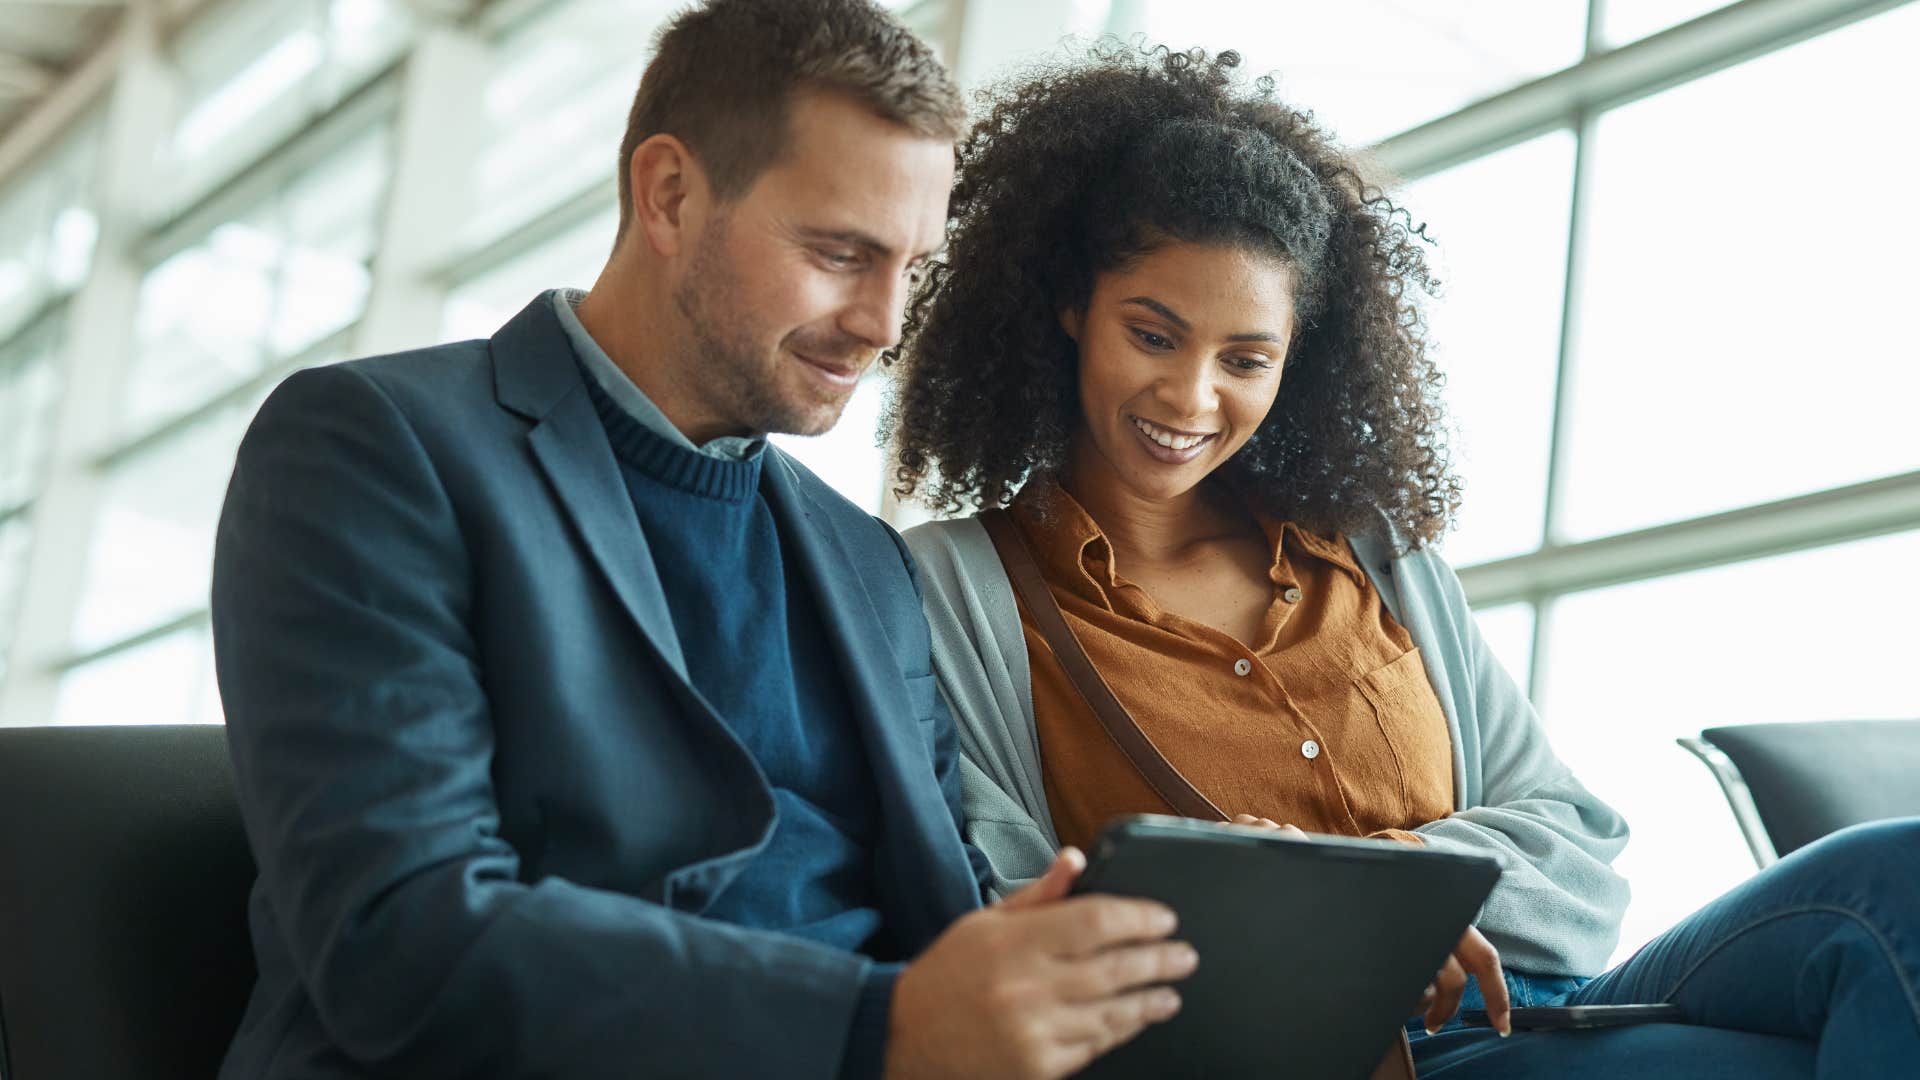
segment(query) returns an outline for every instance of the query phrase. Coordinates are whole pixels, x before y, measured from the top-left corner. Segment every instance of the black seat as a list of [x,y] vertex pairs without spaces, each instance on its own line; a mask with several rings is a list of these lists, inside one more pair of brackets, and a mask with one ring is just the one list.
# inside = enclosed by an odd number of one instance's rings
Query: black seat
[[203,1080],[214,1075],[240,1018],[255,975],[245,911],[254,869],[238,814],[223,729],[217,726],[0,728],[0,1073],[8,1080],[59,1080],[72,1077]]
[[1839,829],[1869,821],[1920,815],[1920,720],[1881,720],[1739,725],[1705,729],[1699,738],[1678,741],[1705,761],[1718,779],[1761,867]]

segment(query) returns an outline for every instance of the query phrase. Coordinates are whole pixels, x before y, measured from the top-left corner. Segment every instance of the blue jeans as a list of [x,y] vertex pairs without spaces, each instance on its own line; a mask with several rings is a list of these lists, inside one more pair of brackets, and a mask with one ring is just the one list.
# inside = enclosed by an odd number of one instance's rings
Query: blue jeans
[[[1421,1080],[1504,1080],[1510,1078],[1801,1078],[1827,1080],[1920,1077],[1920,819],[1902,819],[1846,829],[1794,853],[1684,920],[1614,969],[1592,980],[1508,975],[1514,1004],[1611,1004],[1671,1002],[1683,1008],[1686,1022],[1570,1032],[1519,1032],[1504,1041],[1487,1029],[1462,1029],[1457,1020],[1430,1037],[1414,1022],[1408,1026]],[[1462,1008],[1485,1007],[1477,987],[1470,985]]]

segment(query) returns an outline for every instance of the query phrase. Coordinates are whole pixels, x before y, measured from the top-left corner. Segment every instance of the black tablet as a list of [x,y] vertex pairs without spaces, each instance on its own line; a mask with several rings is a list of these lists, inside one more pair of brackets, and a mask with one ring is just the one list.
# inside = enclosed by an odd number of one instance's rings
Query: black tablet
[[1181,1013],[1095,1062],[1082,1076],[1101,1078],[1226,1077],[1364,1079],[1380,1061],[1498,879],[1501,866],[1492,858],[1438,851],[1392,842],[1317,836],[1302,841],[1265,829],[1155,816],[1119,818],[1102,833],[1074,890],[1151,898],[1173,907],[1181,922],[1175,937],[1190,942],[1201,956],[1198,971],[1180,985]]

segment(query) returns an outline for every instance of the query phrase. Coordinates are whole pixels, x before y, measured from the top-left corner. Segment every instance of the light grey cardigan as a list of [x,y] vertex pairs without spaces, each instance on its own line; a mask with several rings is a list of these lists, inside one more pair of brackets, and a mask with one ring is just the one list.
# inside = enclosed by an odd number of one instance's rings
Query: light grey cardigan
[[[1446,716],[1453,745],[1455,814],[1415,829],[1431,847],[1496,856],[1506,869],[1477,922],[1511,969],[1542,975],[1594,975],[1603,970],[1616,943],[1629,889],[1609,865],[1626,844],[1625,820],[1588,791],[1555,756],[1529,700],[1492,654],[1471,616],[1459,579],[1441,559],[1425,549],[1401,554],[1383,517],[1383,539],[1350,542],[1389,610],[1416,644]],[[1028,658],[1013,590],[983,525],[971,518],[925,524],[905,534],[920,569],[926,614],[933,629],[933,666],[957,727],[967,836],[991,861],[1001,893],[1042,872],[1058,845],[1045,797],[1033,712]]]

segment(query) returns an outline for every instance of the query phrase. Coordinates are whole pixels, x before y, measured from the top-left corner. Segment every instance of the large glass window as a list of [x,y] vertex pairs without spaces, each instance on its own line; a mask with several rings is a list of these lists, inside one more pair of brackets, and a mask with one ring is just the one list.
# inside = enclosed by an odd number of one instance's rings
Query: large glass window
[[0,518],[0,685],[5,682],[18,612],[20,598],[25,579],[30,531],[24,517],[17,515]]
[[586,289],[594,283],[610,251],[617,226],[617,212],[611,208],[517,257],[461,283],[449,292],[444,309],[442,336],[447,341],[489,337],[544,290],[562,287]]
[[58,725],[220,723],[222,715],[214,673],[211,634],[204,624],[190,625],[69,670],[60,679],[53,720]]
[[1563,531],[1575,539],[1614,533],[1920,468],[1911,404],[1920,398],[1920,348],[1908,326],[1908,306],[1920,288],[1920,268],[1886,226],[1920,168],[1920,142],[1890,135],[1900,126],[1888,103],[1920,100],[1920,5],[1911,5],[1604,115],[1595,142],[1590,245],[1579,328]]
[[1530,79],[1575,63],[1583,53],[1587,0],[1485,0],[1411,4],[1388,0],[1351,0],[1336,4],[1282,0],[1254,3],[1195,3],[1178,0],[1114,0],[1108,29],[1123,35],[1144,34],[1148,42],[1181,49],[1198,45],[1214,52],[1232,49],[1242,53],[1249,74],[1275,73],[1281,99],[1312,111],[1350,145],[1372,143]]
[[675,0],[574,0],[547,7],[503,37],[496,48],[500,62],[481,99],[491,130],[475,170],[474,215],[461,232],[464,245],[487,241],[593,185],[613,182],[630,104],[651,50],[651,40],[661,21],[682,5]]
[[64,139],[41,162],[0,191],[0,341],[4,341],[47,306],[77,289],[89,273],[100,226],[92,202],[100,134],[97,120],[89,119]]
[[164,217],[180,209],[363,84],[396,58],[407,41],[414,21],[404,0],[230,0],[210,6],[183,34],[175,49],[185,102],[168,151],[171,167],[164,172],[166,195],[155,209]]
[[1727,5],[1731,0],[1601,0],[1602,38],[1611,46],[1622,45],[1686,22]]
[[122,448],[106,468],[69,641],[73,653],[113,652],[68,674],[63,685],[87,686],[95,673],[166,651],[153,642],[118,651],[119,644],[197,615],[207,603],[214,529],[239,439],[276,378],[295,366],[343,359],[350,329],[362,315],[371,283],[368,267],[390,169],[387,130],[382,124],[346,142],[268,197],[231,214],[200,239],[158,264],[142,282],[136,325],[136,351],[126,382],[121,419]]
[[1635,835],[1617,865],[1634,886],[1619,957],[1752,873],[1752,862],[1718,788],[1704,767],[1672,741],[1716,724],[1911,717],[1920,705],[1913,674],[1910,598],[1920,597],[1920,532],[1911,532],[1567,596],[1553,605],[1543,707],[1555,748],[1589,787],[1627,817]]
[[1443,542],[1448,560],[1462,566],[1536,549],[1543,537],[1571,200],[1574,138],[1561,130],[1427,178],[1407,188],[1403,201],[1436,241],[1435,262],[1443,292],[1428,311],[1434,358],[1447,379],[1445,400],[1455,428],[1455,461],[1466,487],[1458,529]]
[[103,648],[205,608],[208,599],[214,532],[238,444],[258,404],[258,397],[230,407],[169,435],[109,468],[89,545],[84,588],[73,625],[73,651],[83,653]]
[[1529,687],[1535,624],[1535,608],[1529,603],[1511,603],[1475,610],[1473,616],[1496,659],[1524,691]]
[[0,514],[21,506],[33,497],[40,486],[52,433],[59,380],[54,323],[50,320],[24,332],[0,348]]
[[369,265],[390,170],[388,130],[381,125],[297,177],[277,195],[232,217],[154,268],[142,283],[136,325],[136,353],[123,404],[123,429],[132,435],[198,406],[315,348],[355,323],[364,311],[371,283]]

